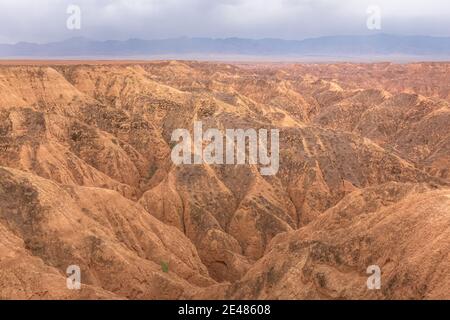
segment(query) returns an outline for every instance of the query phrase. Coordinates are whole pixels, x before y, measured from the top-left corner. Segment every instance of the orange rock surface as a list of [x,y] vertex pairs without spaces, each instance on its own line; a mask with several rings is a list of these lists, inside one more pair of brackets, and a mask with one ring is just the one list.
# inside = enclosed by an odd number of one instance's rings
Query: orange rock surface
[[[142,62],[11,62],[0,64],[0,299],[421,299],[450,298],[450,254],[450,63],[394,64],[236,64],[178,61]],[[280,129],[280,169],[275,176],[262,176],[257,165],[174,165],[170,159],[172,131],[179,128],[192,129],[194,121],[202,121],[204,128],[235,129]],[[83,289],[70,291],[66,286],[66,267],[80,265]],[[368,291],[366,268],[377,264],[382,270],[382,289]]]

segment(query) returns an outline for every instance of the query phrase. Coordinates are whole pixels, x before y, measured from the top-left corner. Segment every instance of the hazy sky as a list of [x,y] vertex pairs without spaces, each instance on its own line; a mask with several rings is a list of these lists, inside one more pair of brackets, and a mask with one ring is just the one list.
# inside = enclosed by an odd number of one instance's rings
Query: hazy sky
[[[375,32],[367,29],[366,22],[368,15],[365,10],[371,5],[378,5],[381,9],[381,32],[399,34],[414,34],[444,36],[450,36],[450,0],[444,0],[0,0],[0,42],[14,43],[20,41],[45,42],[81,36],[102,40],[107,39],[125,39],[132,38],[155,39],[185,36],[192,37],[228,37],[300,39],[325,35],[364,34]],[[81,30],[66,29],[67,7],[71,4],[78,5],[81,9]]]

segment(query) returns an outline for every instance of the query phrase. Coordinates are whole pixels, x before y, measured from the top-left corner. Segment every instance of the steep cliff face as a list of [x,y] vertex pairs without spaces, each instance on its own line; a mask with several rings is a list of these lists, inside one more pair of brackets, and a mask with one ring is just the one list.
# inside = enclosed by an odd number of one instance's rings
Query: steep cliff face
[[[447,298],[450,211],[449,194],[450,137],[448,93],[442,84],[423,87],[423,76],[433,85],[446,77],[447,64],[399,65],[236,65],[171,61],[148,63],[101,63],[0,66],[0,235],[0,298],[95,298],[118,299],[241,298]],[[262,175],[260,165],[174,165],[170,159],[173,130],[181,128],[193,131],[194,121],[201,121],[204,129],[279,129],[280,165],[276,176]],[[379,265],[383,271],[382,291],[367,291],[365,269],[370,265]],[[77,264],[82,270],[83,290],[73,291],[66,289],[66,267]],[[402,86],[389,80],[406,74],[409,78]],[[371,74],[370,79],[365,79],[363,70]]]

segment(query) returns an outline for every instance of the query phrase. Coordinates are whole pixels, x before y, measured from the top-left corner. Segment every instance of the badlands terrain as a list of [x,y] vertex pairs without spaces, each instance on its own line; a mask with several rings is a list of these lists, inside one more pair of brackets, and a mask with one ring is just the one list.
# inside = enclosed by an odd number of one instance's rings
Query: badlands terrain
[[[235,64],[168,61],[158,62],[29,62],[11,61],[0,64],[0,299],[450,299],[450,63],[388,64]],[[194,121],[202,121],[205,128],[280,129],[280,168],[275,176],[262,176],[257,165],[174,165],[171,160],[171,133],[178,128],[192,129]],[[75,264],[81,268],[82,290],[69,290],[66,285],[66,268]],[[377,264],[382,271],[381,290],[368,290],[366,269]]]

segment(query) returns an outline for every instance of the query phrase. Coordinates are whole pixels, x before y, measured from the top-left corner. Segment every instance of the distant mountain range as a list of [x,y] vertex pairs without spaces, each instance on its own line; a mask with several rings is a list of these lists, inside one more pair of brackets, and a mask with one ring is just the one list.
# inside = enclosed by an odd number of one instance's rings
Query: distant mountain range
[[237,55],[266,57],[271,56],[282,56],[293,57],[316,56],[332,57],[347,56],[351,57],[395,55],[399,56],[438,57],[450,57],[450,37],[410,36],[402,36],[383,34],[377,34],[368,36],[332,36],[299,40],[263,39],[258,40],[238,38],[215,39],[209,38],[178,38],[159,40],[130,39],[125,41],[110,40],[106,41],[98,41],[85,38],[72,38],[64,41],[41,44],[22,42],[15,44],[0,44],[0,58],[26,58],[89,57],[137,57],[171,55]]

